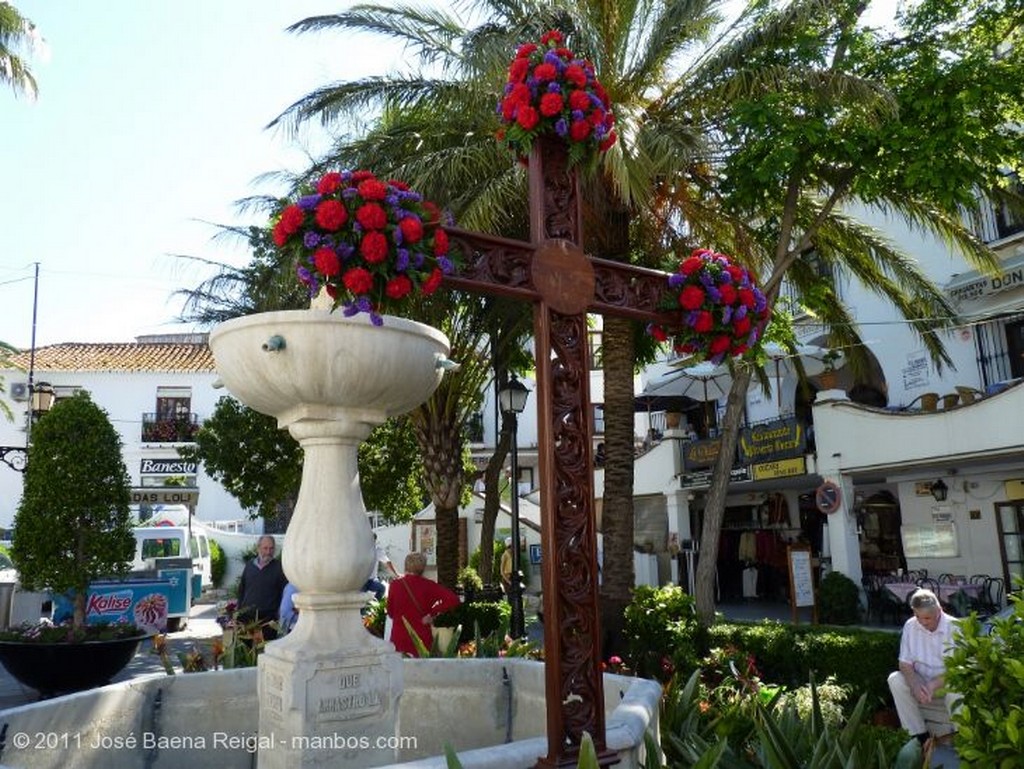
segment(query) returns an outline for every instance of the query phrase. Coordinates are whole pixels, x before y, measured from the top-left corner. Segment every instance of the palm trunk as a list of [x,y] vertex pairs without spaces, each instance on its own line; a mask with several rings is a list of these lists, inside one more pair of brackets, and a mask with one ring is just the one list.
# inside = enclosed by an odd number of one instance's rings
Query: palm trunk
[[429,402],[414,412],[413,418],[417,439],[424,457],[424,483],[430,494],[435,509],[436,543],[436,558],[439,582],[454,590],[457,584],[457,574],[460,566],[459,535],[459,507],[464,479],[462,463],[463,448],[461,431],[452,415],[431,413]]
[[695,580],[696,606],[700,623],[707,627],[713,622],[715,609],[715,581],[720,534],[723,520],[730,479],[744,408],[747,389],[751,378],[751,370],[745,367],[738,367],[728,397],[721,433],[721,447],[713,469],[711,485],[705,510],[700,542],[700,555]]
[[493,573],[494,543],[497,517],[500,506],[500,494],[499,485],[501,473],[511,442],[511,423],[508,417],[503,415],[502,420],[502,427],[497,444],[484,472],[485,501],[481,531],[479,575],[485,584],[494,583],[495,577]]
[[633,383],[634,331],[632,321],[606,317],[603,336],[605,431],[605,481],[602,513],[603,555],[601,592],[604,656],[621,651],[619,640],[624,609],[631,599],[631,592],[635,582],[633,554],[634,538],[634,511],[633,500],[634,478],[634,387]]

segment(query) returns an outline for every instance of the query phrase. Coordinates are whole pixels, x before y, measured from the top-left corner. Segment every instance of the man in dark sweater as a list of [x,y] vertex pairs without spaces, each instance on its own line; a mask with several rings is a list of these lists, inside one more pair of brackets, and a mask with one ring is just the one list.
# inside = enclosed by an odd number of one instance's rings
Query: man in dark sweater
[[277,632],[266,623],[277,620],[279,607],[284,589],[287,583],[280,561],[274,557],[276,546],[274,538],[266,534],[258,540],[258,555],[245,565],[239,585],[238,597],[239,619],[244,624],[259,622],[262,626],[264,640],[272,640],[277,637]]

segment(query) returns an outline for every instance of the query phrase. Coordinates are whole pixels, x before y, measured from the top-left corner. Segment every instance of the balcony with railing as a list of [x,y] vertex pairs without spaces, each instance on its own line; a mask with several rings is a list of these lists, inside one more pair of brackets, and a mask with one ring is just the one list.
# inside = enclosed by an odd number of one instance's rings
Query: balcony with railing
[[192,413],[170,417],[159,416],[155,413],[143,413],[142,418],[142,424],[141,439],[143,443],[174,443],[193,442],[200,425],[198,416]]

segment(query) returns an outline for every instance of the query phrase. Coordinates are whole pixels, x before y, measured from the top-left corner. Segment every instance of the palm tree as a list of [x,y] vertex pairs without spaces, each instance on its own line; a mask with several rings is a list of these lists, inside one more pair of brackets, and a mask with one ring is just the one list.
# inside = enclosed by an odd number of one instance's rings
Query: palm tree
[[[420,70],[327,85],[293,103],[274,123],[296,127],[311,119],[332,124],[347,116],[376,109],[382,120],[377,128],[356,141],[346,136],[328,155],[345,166],[356,159],[378,158],[426,193],[451,205],[461,226],[521,237],[526,225],[525,176],[521,167],[494,142],[495,110],[511,54],[517,45],[555,27],[566,33],[568,46],[592,59],[617,110],[624,140],[584,182],[588,222],[587,247],[594,255],[622,260],[650,259],[665,250],[644,213],[655,206],[658,178],[679,175],[692,157],[696,138],[681,117],[665,109],[665,97],[676,87],[669,64],[711,28],[717,3],[709,0],[547,2],[539,0],[513,4],[490,0],[466,4],[469,13],[486,20],[473,28],[448,11],[361,4],[342,14],[305,19],[290,28],[299,32],[334,30],[370,32],[400,40],[423,65]],[[634,323],[606,319],[604,333],[606,484],[604,509],[616,512],[604,517],[604,597],[619,607],[605,615],[621,617],[621,606],[629,600],[633,581],[633,376],[636,363]]]
[[9,85],[16,95],[23,94],[31,98],[35,97],[37,90],[36,82],[27,64],[18,51],[38,45],[41,41],[32,22],[21,15],[17,9],[9,2],[0,2],[0,82]]

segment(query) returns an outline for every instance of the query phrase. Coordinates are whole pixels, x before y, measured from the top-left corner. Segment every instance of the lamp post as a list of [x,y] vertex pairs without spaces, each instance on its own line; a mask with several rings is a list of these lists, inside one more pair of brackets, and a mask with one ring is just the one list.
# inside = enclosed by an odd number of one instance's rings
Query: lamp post
[[523,590],[520,557],[520,538],[519,515],[517,437],[518,415],[524,411],[529,391],[513,374],[507,385],[498,392],[500,410],[510,418],[512,430],[511,436],[511,528],[512,550],[512,575],[509,598],[511,606],[510,635],[514,638],[522,638],[525,634],[525,626],[522,590]]

